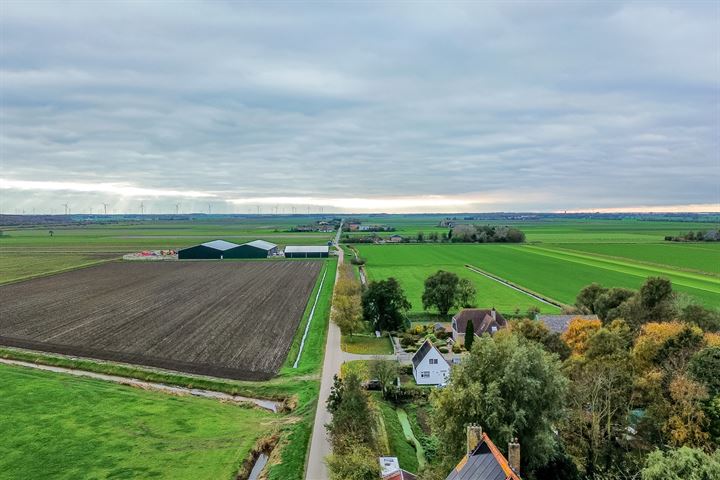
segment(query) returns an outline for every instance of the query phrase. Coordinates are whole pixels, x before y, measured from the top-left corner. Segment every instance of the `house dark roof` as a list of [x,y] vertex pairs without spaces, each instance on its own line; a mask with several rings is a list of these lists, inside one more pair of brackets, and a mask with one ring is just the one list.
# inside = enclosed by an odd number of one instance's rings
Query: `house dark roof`
[[484,432],[483,434],[482,441],[470,455],[466,455],[446,478],[446,480],[521,480],[519,476],[512,470],[506,459]]
[[234,248],[240,245],[222,240],[214,240],[200,244],[203,246],[217,250],[224,251]]
[[415,353],[412,358],[413,367],[417,367],[424,359],[431,350],[437,350],[438,354],[443,360],[447,365],[447,362],[442,355],[430,341],[426,339],[424,343],[421,346]]
[[[479,336],[485,333],[491,333],[491,327],[496,325],[499,329],[507,327],[507,321],[501,314],[493,309],[463,309],[453,317],[455,328],[458,333],[465,334],[468,321],[472,321],[475,334]],[[493,311],[495,314],[495,318],[493,318]]]
[[554,333],[564,333],[568,328],[570,321],[576,318],[579,318],[585,320],[597,320],[599,319],[597,315],[538,315],[536,319],[544,323],[549,330]]
[[257,240],[249,242],[248,242],[243,245],[248,245],[254,247],[269,251],[275,248],[277,248],[277,245],[263,240]]
[[416,368],[422,361],[431,349],[434,348],[429,340],[425,340],[425,342],[421,346],[415,353],[412,358],[412,363]]

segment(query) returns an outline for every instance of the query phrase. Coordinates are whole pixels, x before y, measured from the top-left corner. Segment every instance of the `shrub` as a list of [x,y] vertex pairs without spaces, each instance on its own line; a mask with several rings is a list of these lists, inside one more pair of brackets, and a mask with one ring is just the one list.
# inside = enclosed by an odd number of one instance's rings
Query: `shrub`
[[447,347],[443,346],[442,346],[437,349],[442,353],[448,353],[449,351]]
[[455,343],[452,347],[452,352],[457,354],[461,353],[461,347],[459,344]]

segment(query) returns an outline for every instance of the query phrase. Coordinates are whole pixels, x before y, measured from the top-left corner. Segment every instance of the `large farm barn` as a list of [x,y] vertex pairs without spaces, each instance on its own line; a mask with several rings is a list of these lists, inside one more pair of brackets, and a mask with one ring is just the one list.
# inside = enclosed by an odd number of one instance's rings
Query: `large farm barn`
[[284,361],[323,263],[313,261],[301,262],[216,262],[111,263],[0,287],[0,344],[4,345],[153,366],[194,373],[253,380],[266,379],[275,374]]
[[286,246],[284,252],[286,258],[326,258],[329,254],[329,246]]
[[222,240],[216,240],[179,250],[178,253],[178,259],[182,260],[193,259],[231,259],[254,258],[266,258],[269,256],[277,254],[277,245],[263,240],[257,240],[240,245]]

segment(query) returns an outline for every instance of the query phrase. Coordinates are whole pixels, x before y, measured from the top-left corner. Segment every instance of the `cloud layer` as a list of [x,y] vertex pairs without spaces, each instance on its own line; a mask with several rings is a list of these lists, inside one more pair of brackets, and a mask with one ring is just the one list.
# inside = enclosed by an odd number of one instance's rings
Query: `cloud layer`
[[62,210],[60,204],[71,203],[75,212],[110,203],[115,211],[136,211],[141,201],[152,211],[172,211],[179,201],[185,210],[245,212],[257,207],[321,205],[325,210],[432,211],[560,210],[720,203],[720,23],[720,6],[714,2],[659,3],[478,2],[333,4],[329,2],[298,3],[168,2],[61,3],[5,1],[0,18],[2,112],[0,138],[2,212]]

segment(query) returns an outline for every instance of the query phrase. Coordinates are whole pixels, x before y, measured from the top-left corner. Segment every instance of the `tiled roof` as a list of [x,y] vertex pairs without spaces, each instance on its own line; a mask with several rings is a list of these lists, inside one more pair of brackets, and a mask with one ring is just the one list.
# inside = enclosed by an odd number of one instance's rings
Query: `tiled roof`
[[383,480],[415,480],[418,478],[413,474],[402,469],[398,470],[391,474],[383,477]]
[[425,341],[412,357],[412,362],[415,367],[419,365],[428,353],[433,347],[431,342],[429,340],[425,340]]
[[473,321],[474,331],[477,336],[490,332],[490,327],[496,323],[499,328],[505,328],[507,325],[507,321],[499,312],[495,311],[495,320],[493,321],[492,315],[493,309],[463,309],[454,316],[457,332],[462,334],[466,333],[467,321]]
[[446,480],[521,480],[519,476],[511,469],[506,459],[484,432],[483,434],[482,441],[470,455],[466,455],[446,478]]

